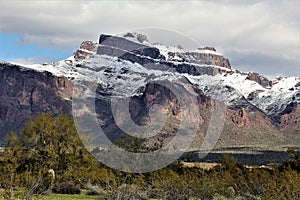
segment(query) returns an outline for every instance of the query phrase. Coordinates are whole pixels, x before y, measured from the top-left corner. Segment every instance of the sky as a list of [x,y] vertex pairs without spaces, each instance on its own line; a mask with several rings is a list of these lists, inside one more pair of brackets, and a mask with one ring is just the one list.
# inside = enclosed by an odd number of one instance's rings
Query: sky
[[[79,47],[81,42],[85,40],[98,41],[100,33],[107,33],[112,34],[132,31],[141,32],[146,32],[150,41],[182,46],[186,49],[193,47],[213,46],[221,53],[230,60],[232,67],[241,71],[255,71],[271,78],[277,76],[295,76],[300,77],[300,1],[296,0],[285,1],[273,0],[258,1],[254,0],[248,0],[240,1],[236,0],[196,1],[157,1],[150,1],[16,1],[0,1],[1,12],[0,17],[0,60],[27,64],[57,61],[71,56]],[[151,32],[151,27],[158,31]]]

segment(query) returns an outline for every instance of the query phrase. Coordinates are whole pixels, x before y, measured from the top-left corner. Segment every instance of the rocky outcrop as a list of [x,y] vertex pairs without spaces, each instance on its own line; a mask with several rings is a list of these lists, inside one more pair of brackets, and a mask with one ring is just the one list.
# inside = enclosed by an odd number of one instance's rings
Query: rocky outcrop
[[239,109],[231,115],[231,118],[232,122],[238,124],[240,126],[245,126],[249,127],[250,125],[250,121],[248,115],[248,113],[247,113],[245,108],[241,108]]
[[128,33],[122,35],[123,37],[136,39],[137,41],[141,43],[148,42],[147,36],[143,34],[139,33],[132,32],[128,32]]
[[83,41],[80,46],[80,50],[81,49],[87,50],[92,52],[96,52],[98,47],[98,44],[91,41]]
[[64,113],[66,114],[71,112],[71,105],[69,100],[70,98],[72,87],[72,83],[68,80],[66,78],[54,76],[48,72],[43,72],[43,73],[32,70],[26,70],[14,65],[2,63],[0,66],[0,85],[1,89],[0,98],[0,120],[1,138],[3,138],[8,132],[17,130],[21,128],[31,115],[35,115],[39,113],[50,113],[55,114]]
[[250,80],[254,81],[258,83],[264,87],[267,88],[267,87],[271,87],[272,85],[272,81],[269,80],[265,77],[264,77],[261,75],[257,73],[252,72],[248,74],[247,79]]
[[97,52],[98,44],[91,41],[83,41],[80,46],[80,49],[78,50],[73,54],[75,59],[77,60],[81,60],[85,59],[89,57]]
[[167,61],[180,62],[178,63],[183,62],[191,64],[204,65],[209,65],[227,68],[227,69],[231,69],[231,65],[228,59],[226,58],[222,55],[218,53],[217,53],[215,48],[211,47],[198,48],[196,51],[190,51],[186,52],[185,53],[181,46],[177,48],[181,51],[177,51],[173,52],[171,51],[166,55],[166,59]]
[[[160,59],[160,53],[158,49],[154,47],[151,47],[144,45],[141,43],[134,42],[126,39],[122,37],[113,36],[109,35],[105,35],[101,34],[99,40],[99,45],[100,45],[98,49],[97,54],[104,54],[118,57],[122,56],[127,53],[135,54],[139,56],[149,57],[153,59]],[[106,47],[107,48],[102,48],[102,46]],[[112,51],[109,52],[108,49]],[[126,58],[125,55],[124,58]]]
[[[156,140],[165,139],[169,139],[175,135],[178,124],[174,122],[177,120],[181,120],[183,106],[182,108],[177,98],[171,90],[161,85],[153,83],[149,83],[140,89],[140,91],[143,94],[139,96],[134,96],[130,98],[129,109],[130,114],[132,119],[136,124],[142,126],[152,124],[149,114],[151,108],[155,105],[160,105],[161,109],[155,112],[162,113],[166,113],[168,116],[166,123],[159,132],[155,136]],[[98,119],[102,122],[102,127],[107,136],[112,139],[117,138],[125,134],[116,124],[115,120],[117,116],[113,116],[111,103],[108,99],[106,94],[105,98],[104,96],[96,100],[96,111],[98,115]],[[200,90],[194,89],[198,94],[198,106],[203,106],[207,108],[211,108],[210,102],[210,98],[204,96]],[[124,112],[127,112],[127,109],[122,108],[116,111],[118,118],[119,123],[126,123],[128,120]],[[192,122],[199,123],[201,120],[201,117],[199,122],[195,122],[196,118],[192,116],[198,115],[194,112],[198,112],[199,107],[194,108],[190,108],[189,113],[189,119],[184,119]],[[97,92],[98,94],[103,94],[103,88],[98,87]],[[192,96],[187,96],[187,102]],[[150,139],[154,141],[154,138]],[[168,140],[164,141],[167,142]]]
[[198,50],[208,50],[216,52],[216,49],[213,47],[202,47],[204,48],[199,47]]
[[285,113],[280,116],[280,121],[279,125],[281,129],[282,130],[290,132],[299,133],[300,131],[300,105],[294,104],[290,104],[287,108]]
[[71,100],[73,92],[73,86],[74,86],[72,82],[68,79],[64,77],[58,77],[54,76],[55,85],[58,90],[59,95],[64,99],[67,100]]
[[[202,74],[214,75],[223,71],[222,69],[216,68],[213,66],[205,66],[208,65],[216,65],[230,69],[231,67],[228,59],[222,56],[218,55],[208,54],[193,52],[180,53],[176,52],[176,56],[182,57],[182,63],[176,63],[166,60],[165,56],[161,55],[159,49],[154,47],[150,47],[140,43],[128,40],[122,37],[113,36],[109,35],[100,35],[99,44],[97,54],[102,55],[106,55],[113,56],[117,57],[121,59],[130,61],[134,63],[138,63],[150,69],[159,69],[165,71],[173,70],[182,73],[187,73],[193,75],[204,75]],[[202,67],[200,64],[206,65]]]
[[81,50],[77,50],[74,54],[74,58],[77,60],[83,60],[89,57],[89,56],[94,55],[92,53]]
[[[221,55],[207,53],[191,52],[186,52],[184,53],[177,53],[177,56],[181,58],[183,61],[196,64],[203,65],[211,65],[218,66],[226,68],[231,69],[231,67],[230,63],[228,59]],[[215,48],[210,47],[213,49]]]

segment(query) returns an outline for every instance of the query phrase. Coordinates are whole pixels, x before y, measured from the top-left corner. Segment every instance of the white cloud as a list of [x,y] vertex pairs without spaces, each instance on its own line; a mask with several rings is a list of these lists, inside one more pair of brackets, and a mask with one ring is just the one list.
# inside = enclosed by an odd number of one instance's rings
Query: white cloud
[[[142,27],[159,27],[176,30],[192,37],[201,45],[207,45],[214,46],[226,55],[233,51],[263,53],[281,59],[290,60],[299,65],[300,57],[300,13],[298,9],[300,5],[300,1],[244,1],[222,0],[220,1],[176,1],[172,2],[164,1],[117,2],[99,1],[44,1],[20,2],[16,3],[12,1],[1,2],[1,31],[8,33],[22,33],[24,43],[35,43],[41,46],[49,46],[66,50],[72,50],[78,46],[82,40],[98,40],[99,33],[110,33],[121,32]],[[263,71],[272,70],[272,59],[269,66],[264,62]],[[298,70],[299,66],[287,66],[285,67]],[[175,42],[179,44],[185,40]],[[297,73],[300,77],[300,69]],[[168,31],[163,38],[168,35]],[[252,57],[254,62],[256,58]],[[256,55],[249,53],[248,55]]]
[[259,72],[265,75],[272,76],[276,76],[280,74],[282,75],[289,76],[300,76],[299,69],[300,64],[300,60],[298,59],[285,58],[284,56],[280,56],[266,52],[258,52],[252,51],[254,52],[244,51],[232,51],[228,52],[228,57],[231,57],[230,61],[235,64],[236,68],[241,68],[245,71],[252,71]]

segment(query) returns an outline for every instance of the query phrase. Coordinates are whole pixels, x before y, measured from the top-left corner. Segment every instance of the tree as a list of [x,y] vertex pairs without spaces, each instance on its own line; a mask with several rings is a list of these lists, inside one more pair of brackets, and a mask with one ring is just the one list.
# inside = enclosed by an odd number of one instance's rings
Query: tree
[[234,171],[237,167],[237,162],[234,157],[230,156],[227,154],[223,155],[220,159],[219,162],[224,169],[230,171]]
[[284,164],[283,167],[288,167],[294,170],[298,170],[296,171],[300,172],[300,152],[296,150],[297,149],[293,147],[289,147],[287,151],[288,154],[290,158],[290,161]]
[[81,184],[88,181],[89,174],[96,165],[96,161],[87,151],[78,136],[76,128],[72,117],[64,115],[60,115],[55,117],[49,114],[42,114],[31,118],[24,129],[19,134],[11,133],[6,140],[7,144],[2,159],[3,167],[1,172],[6,175],[4,182],[6,181],[7,185],[13,177],[15,185],[24,186],[33,193],[39,193],[52,188],[54,175],[57,180],[71,180]]

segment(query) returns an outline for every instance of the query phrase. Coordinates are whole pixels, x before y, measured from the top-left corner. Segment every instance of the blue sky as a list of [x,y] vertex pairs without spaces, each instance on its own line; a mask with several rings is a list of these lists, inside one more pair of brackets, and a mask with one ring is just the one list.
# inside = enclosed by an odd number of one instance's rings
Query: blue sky
[[65,51],[53,48],[49,49],[51,48],[40,47],[33,43],[26,43],[22,42],[22,38],[20,34],[14,33],[15,34],[0,33],[0,60],[9,61],[7,62],[19,61],[24,60],[24,62],[35,62],[39,63],[48,62],[52,62],[56,61],[61,60],[72,55],[72,51]]
[[[225,0],[211,1],[175,1],[171,3],[167,1],[83,1],[79,0],[75,3],[70,1],[18,1],[17,5],[14,1],[0,1],[1,12],[0,17],[0,59],[7,61],[16,61],[20,63],[38,63],[56,61],[71,56],[84,40],[98,41],[100,33],[118,33],[136,30],[146,27],[157,27],[163,29],[174,30],[183,34],[187,35],[198,43],[199,47],[212,46],[229,59],[233,67],[241,71],[254,71],[272,77],[279,75],[286,76],[300,76],[300,14],[299,10],[300,0],[278,1],[270,0],[260,1],[256,0],[250,1]],[[170,32],[166,32],[150,42],[168,43],[170,39]],[[184,40],[173,40],[174,45],[188,46]]]

